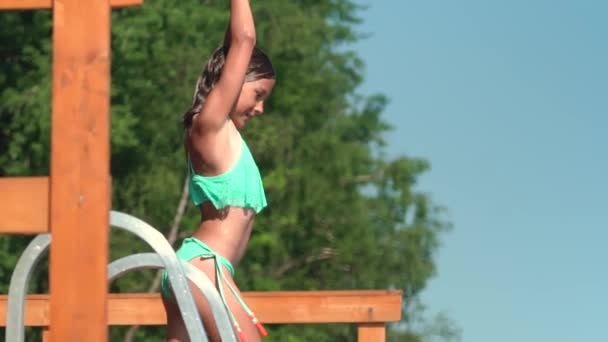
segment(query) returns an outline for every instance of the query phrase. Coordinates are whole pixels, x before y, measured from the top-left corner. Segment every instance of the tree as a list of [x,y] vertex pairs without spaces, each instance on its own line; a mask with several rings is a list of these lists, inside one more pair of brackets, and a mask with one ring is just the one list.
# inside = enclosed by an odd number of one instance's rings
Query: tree
[[[385,96],[357,94],[357,88],[363,80],[364,64],[348,46],[363,36],[355,31],[362,9],[349,0],[253,1],[259,44],[272,58],[278,75],[277,86],[267,105],[267,113],[244,133],[263,174],[270,207],[258,217],[245,260],[237,267],[236,280],[243,290],[375,289],[398,288],[404,291],[404,322],[416,315],[407,304],[419,294],[435,271],[434,257],[440,233],[449,227],[428,195],[414,190],[417,178],[430,167],[426,160],[406,156],[390,161],[383,154],[383,134],[391,128],[381,117],[387,102]],[[182,141],[181,114],[187,109],[195,81],[209,53],[220,43],[228,20],[227,1],[157,0],[146,2],[142,8],[112,11],[112,152],[113,208],[138,216],[167,234],[174,218],[186,171]],[[0,175],[48,175],[50,110],[50,11],[0,13],[0,51],[4,59],[0,81]],[[352,341],[355,327],[325,326],[271,326],[271,341]],[[24,249],[28,238],[13,237],[0,241],[0,287],[6,292],[9,277],[17,255]],[[131,292],[148,290],[155,272],[141,272],[124,277],[110,286],[113,291]],[[145,246],[126,234],[112,232],[111,258],[146,250]],[[190,203],[180,224],[182,238],[196,226],[197,214]],[[161,341],[162,327],[138,330],[136,340]],[[36,290],[46,290],[44,275],[36,281]],[[412,340],[420,339],[424,331],[407,331]],[[124,334],[124,329],[112,329],[112,341]]]

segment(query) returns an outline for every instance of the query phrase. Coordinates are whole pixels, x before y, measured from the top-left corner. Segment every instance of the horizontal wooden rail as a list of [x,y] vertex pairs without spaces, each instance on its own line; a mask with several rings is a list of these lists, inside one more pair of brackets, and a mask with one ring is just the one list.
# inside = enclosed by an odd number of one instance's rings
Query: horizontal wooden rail
[[[361,329],[388,322],[398,322],[401,318],[401,291],[303,291],[301,292],[244,292],[244,298],[261,321],[268,324],[300,324],[323,323],[366,323]],[[159,294],[109,294],[108,299],[108,325],[166,325],[166,317]],[[43,295],[29,295],[26,300],[25,321],[26,326],[45,327],[49,325],[49,295]],[[6,325],[6,318],[7,296],[3,294],[0,298],[0,327]]]
[[[48,9],[52,8],[52,0],[0,0],[0,10],[21,10],[44,9]],[[110,0],[110,5],[115,8],[118,7],[136,6],[142,4],[144,0]]]
[[0,235],[32,235],[49,232],[49,196],[50,186],[49,182],[50,178],[45,176],[38,177],[0,177],[0,200],[2,204],[0,207]]
[[45,233],[49,231],[49,177],[0,177],[0,199],[3,203],[0,207],[0,234],[32,234]]

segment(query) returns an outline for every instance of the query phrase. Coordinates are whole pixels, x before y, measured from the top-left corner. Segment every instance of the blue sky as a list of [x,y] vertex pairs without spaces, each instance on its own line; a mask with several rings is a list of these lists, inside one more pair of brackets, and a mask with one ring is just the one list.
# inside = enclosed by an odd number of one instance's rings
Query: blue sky
[[354,47],[366,63],[365,81],[360,91],[366,93],[384,93],[391,101],[383,117],[396,128],[387,136],[389,156],[406,155],[424,157],[432,163],[432,170],[420,179],[418,189],[430,193],[436,204],[447,206],[454,229],[442,238],[443,245],[437,257],[438,273],[421,296],[431,313],[445,311],[463,331],[462,340],[468,342],[531,342],[608,341],[608,331],[604,327],[608,305],[608,272],[604,265],[608,257],[608,211],[606,197],[608,190],[608,70],[608,1],[490,0],[437,1],[359,0],[369,6],[360,30],[374,34]]

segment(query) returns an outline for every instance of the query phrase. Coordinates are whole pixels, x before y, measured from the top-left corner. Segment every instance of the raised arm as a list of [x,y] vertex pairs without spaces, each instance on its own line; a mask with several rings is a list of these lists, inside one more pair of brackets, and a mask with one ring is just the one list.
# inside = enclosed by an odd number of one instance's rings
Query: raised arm
[[231,0],[230,21],[224,43],[228,50],[221,76],[213,89],[207,97],[201,111],[201,115],[197,115],[193,120],[193,134],[200,134],[221,129],[226,122],[237,100],[244,82],[251,56],[256,43],[256,35],[254,22],[250,7],[249,0]]

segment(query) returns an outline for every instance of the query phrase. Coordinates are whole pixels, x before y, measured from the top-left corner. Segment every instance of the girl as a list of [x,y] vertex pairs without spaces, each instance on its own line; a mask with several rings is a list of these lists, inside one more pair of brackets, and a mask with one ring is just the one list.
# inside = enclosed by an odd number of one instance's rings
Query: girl
[[[230,21],[223,46],[214,51],[196,85],[192,107],[184,114],[185,144],[190,181],[190,197],[200,211],[201,221],[197,231],[190,237],[185,239],[177,254],[179,258],[187,261],[204,272],[218,287],[230,314],[236,334],[241,341],[260,341],[260,335],[265,335],[264,329],[244,302],[238,289],[233,280],[234,268],[244,255],[255,217],[267,204],[260,173],[248,147],[239,132],[252,119],[263,113],[264,103],[275,85],[275,73],[268,57],[256,47],[256,34],[249,0],[231,0]],[[168,321],[166,341],[181,342],[189,340],[165,272],[161,286]],[[210,341],[219,341],[220,337],[207,302],[197,289],[193,287],[192,291]]]

